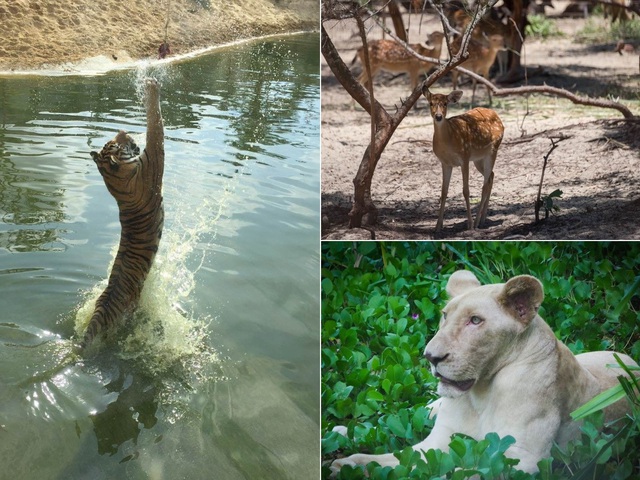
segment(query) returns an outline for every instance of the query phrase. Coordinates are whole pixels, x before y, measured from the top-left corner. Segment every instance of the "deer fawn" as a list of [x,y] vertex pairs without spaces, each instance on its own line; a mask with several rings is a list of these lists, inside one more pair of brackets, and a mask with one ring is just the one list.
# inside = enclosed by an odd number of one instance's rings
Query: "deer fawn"
[[[504,37],[499,34],[493,34],[488,37],[488,47],[483,41],[472,38],[468,45],[469,58],[461,64],[461,66],[488,79],[489,79],[489,70],[495,61],[498,51],[504,50]],[[456,54],[460,50],[462,38],[458,37],[452,44],[452,54]],[[456,70],[451,71],[454,90],[457,89],[460,72]],[[471,103],[474,105],[477,80],[472,79],[473,90]],[[487,85],[487,90],[489,98],[489,103],[491,106],[492,100],[491,89]]]
[[[495,9],[491,9],[489,14],[485,17],[481,19],[472,33],[473,40],[486,44],[486,39],[491,35],[497,34],[503,36],[505,45],[507,48],[497,52],[496,58],[498,62],[500,75],[504,75],[507,71],[509,56],[508,49],[513,48],[512,35],[508,20],[505,25],[505,21],[509,18],[504,12],[500,13]],[[472,18],[464,9],[459,9],[454,12],[450,19],[456,29],[462,32],[466,30]],[[546,2],[551,0],[542,0]]]
[[625,6],[630,3],[625,0],[612,0],[608,5],[604,5],[604,18],[606,19],[610,12],[612,17],[611,22],[612,23],[618,20],[621,22],[625,22],[629,20]]
[[[461,167],[463,182],[463,194],[465,199],[468,219],[468,228],[472,229],[481,226],[485,221],[494,178],[493,169],[498,149],[503,138],[504,126],[495,111],[485,108],[476,108],[457,116],[446,119],[448,103],[457,103],[464,92],[456,89],[447,95],[433,94],[424,86],[422,91],[428,102],[434,125],[433,150],[442,165],[443,175],[439,214],[435,232],[442,230],[446,198],[453,167]],[[469,165],[471,161],[484,177],[481,200],[474,225],[471,213],[469,197]]]
[[[372,79],[379,70],[383,70],[396,73],[401,72],[408,72],[411,80],[412,89],[416,89],[419,75],[431,69],[435,64],[428,62],[424,62],[411,55],[403,46],[392,40],[376,40],[368,44],[371,75]],[[441,53],[442,41],[444,38],[444,34],[440,32],[432,32],[429,36],[429,43],[434,47],[425,47],[419,44],[410,44],[410,47],[417,53],[423,56],[439,59]],[[363,68],[359,81],[369,89],[369,80],[364,61],[364,49],[362,46],[357,53]]]

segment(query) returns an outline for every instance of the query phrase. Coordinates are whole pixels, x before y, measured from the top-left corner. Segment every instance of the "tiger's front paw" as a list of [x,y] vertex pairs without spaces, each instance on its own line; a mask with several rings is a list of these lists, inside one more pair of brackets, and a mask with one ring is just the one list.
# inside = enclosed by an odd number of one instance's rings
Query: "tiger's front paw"
[[156,79],[151,77],[146,77],[145,80],[144,85],[145,83],[145,89],[148,95],[149,94],[158,93],[160,89],[160,84]]

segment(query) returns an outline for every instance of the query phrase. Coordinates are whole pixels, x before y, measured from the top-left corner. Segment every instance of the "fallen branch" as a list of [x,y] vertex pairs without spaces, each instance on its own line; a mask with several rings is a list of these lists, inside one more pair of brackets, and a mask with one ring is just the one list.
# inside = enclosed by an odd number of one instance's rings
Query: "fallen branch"
[[495,96],[522,95],[533,93],[545,93],[565,98],[576,104],[599,107],[600,108],[608,108],[618,110],[627,119],[632,119],[636,118],[629,108],[618,102],[603,99],[584,97],[576,95],[566,90],[559,88],[545,85],[541,86],[526,86],[510,88],[497,88],[490,82],[485,80],[483,83],[491,88]]

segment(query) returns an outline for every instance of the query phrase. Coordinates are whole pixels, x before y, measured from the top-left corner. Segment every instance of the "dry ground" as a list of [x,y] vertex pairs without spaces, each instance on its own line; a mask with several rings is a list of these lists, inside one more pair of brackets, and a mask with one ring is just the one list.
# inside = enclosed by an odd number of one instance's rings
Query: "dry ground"
[[[505,136],[494,168],[495,178],[486,228],[467,231],[460,169],[454,170],[448,196],[443,232],[435,234],[441,182],[441,167],[430,146],[433,130],[425,99],[420,99],[416,110],[403,121],[381,157],[373,179],[372,197],[379,211],[377,224],[372,227],[376,239],[423,239],[438,238],[485,239],[640,239],[640,122],[622,122],[618,111],[576,106],[567,100],[538,95],[531,97],[505,97],[494,99],[493,106],[505,124]],[[371,239],[370,230],[348,229],[348,213],[352,204],[354,178],[368,142],[370,127],[368,114],[352,102],[323,61],[322,75],[322,239]],[[613,52],[614,44],[587,45],[573,41],[573,34],[585,24],[583,19],[558,19],[559,26],[568,36],[547,41],[526,40],[525,61],[531,70],[542,66],[543,73],[530,78],[529,84],[546,84],[561,87],[582,95],[619,97],[636,115],[640,114],[640,79],[637,54],[621,56]],[[554,202],[560,209],[544,221],[534,224],[534,208],[544,156],[551,147],[550,136],[567,136],[551,155],[542,187],[543,196],[559,188],[564,194]],[[378,74],[376,84],[376,97],[390,111],[409,93],[408,77]],[[346,62],[350,62],[360,42],[355,22],[324,23],[328,33]],[[439,25],[433,18],[424,20],[419,34],[417,20],[411,19],[410,41],[417,41]],[[472,168],[470,185],[473,209],[479,201],[483,176]],[[467,82],[461,107],[453,108],[449,116],[468,110],[472,90]],[[431,89],[437,92],[451,91],[451,81],[446,77]],[[478,88],[476,104],[487,106],[487,92]],[[372,29],[369,38],[380,38],[379,29]],[[359,74],[358,64],[352,68]]]
[[246,38],[319,28],[319,0],[247,0],[231,2],[218,0],[137,0],[131,3],[118,0],[70,0],[62,2],[58,0],[0,0],[0,70],[21,70],[46,67],[53,68],[60,64],[74,63],[87,58],[101,55],[120,62],[155,56],[166,34],[173,54],[182,54],[195,50]]

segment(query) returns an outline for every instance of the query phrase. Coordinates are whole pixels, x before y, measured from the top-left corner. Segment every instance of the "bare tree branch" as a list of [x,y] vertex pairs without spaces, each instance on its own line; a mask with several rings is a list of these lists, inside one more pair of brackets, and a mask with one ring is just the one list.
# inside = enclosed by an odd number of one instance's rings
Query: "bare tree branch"
[[599,107],[600,108],[609,108],[618,110],[627,120],[637,118],[626,106],[618,102],[603,99],[583,97],[574,94],[566,90],[559,88],[545,85],[541,86],[526,86],[510,88],[497,88],[488,82],[492,88],[494,95],[498,96],[517,95],[521,95],[533,93],[545,93],[565,98],[576,104]]
[[[371,101],[369,93],[353,76],[347,65],[343,61],[332,42],[323,25],[321,28],[321,51],[327,63],[334,75],[349,94],[358,103],[371,115],[372,113]],[[376,114],[382,117],[381,120],[386,123],[390,121],[389,116],[382,106],[376,102]]]
[[524,95],[535,93],[549,94],[568,99],[575,104],[604,108],[608,108],[618,110],[627,119],[632,119],[636,117],[627,106],[615,101],[597,98],[592,98],[580,96],[561,88],[546,85],[538,86],[526,86],[507,88],[500,88],[485,78],[473,72],[458,66],[456,69],[490,88],[495,96]]
[[[356,19],[363,46],[363,51],[364,67],[366,70],[369,81],[369,88],[370,100],[373,110],[370,116],[370,144],[375,146],[376,120],[377,116],[376,113],[376,109],[374,93],[374,84],[370,64],[369,52],[363,18],[359,14]],[[375,148],[371,148],[369,158],[369,169],[375,163],[376,153]]]
[[387,7],[388,11],[393,23],[395,32],[402,40],[407,41],[407,33],[405,29],[404,24],[400,10],[396,1],[392,0],[388,2]]

